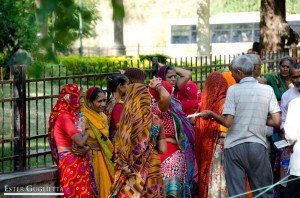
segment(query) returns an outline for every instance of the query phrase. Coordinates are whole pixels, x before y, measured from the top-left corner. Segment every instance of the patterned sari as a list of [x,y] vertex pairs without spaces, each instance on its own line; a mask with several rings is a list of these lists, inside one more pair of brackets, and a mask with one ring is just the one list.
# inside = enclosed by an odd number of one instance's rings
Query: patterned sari
[[[222,153],[223,146],[221,140],[219,140],[219,135],[221,127],[215,120],[211,119],[205,120],[201,118],[197,118],[195,126],[196,133],[195,142],[195,149],[196,157],[199,169],[199,179],[198,183],[199,189],[199,198],[216,197],[225,197],[226,195],[225,181],[224,168],[222,162],[223,151]],[[220,115],[222,112],[223,106],[225,102],[226,94],[228,87],[226,79],[218,72],[212,72],[207,78],[203,89],[201,98],[202,104],[200,108],[200,112],[203,110],[210,110]]]
[[128,87],[123,110],[117,132],[115,138],[115,153],[116,157],[115,164],[115,178],[110,197],[130,198],[131,197],[165,197],[162,176],[160,169],[160,160],[157,152],[155,148],[159,129],[158,124],[156,123],[150,107],[151,102],[151,98],[145,85],[137,83],[133,83]]
[[51,112],[49,122],[49,128],[48,135],[51,152],[53,159],[58,166],[59,175],[60,181],[60,185],[62,188],[64,193],[63,197],[73,197],[76,195],[83,198],[97,197],[97,188],[95,184],[93,172],[93,168],[88,155],[80,156],[76,155],[70,151],[66,151],[58,153],[57,146],[54,138],[56,132],[54,128],[56,121],[59,115],[63,113],[69,114],[74,122],[75,123],[78,118],[78,114],[80,107],[80,98],[81,92],[79,86],[75,84],[68,84],[63,87],[59,95],[57,102]]
[[109,195],[111,186],[113,182],[114,173],[114,169],[112,159],[113,146],[108,137],[108,128],[106,115],[102,112],[98,113],[90,108],[86,99],[85,100],[81,110],[86,120],[86,131],[90,136],[88,140],[87,139],[87,144],[92,145],[99,145],[99,149],[93,149],[89,150],[89,155],[91,156],[92,162],[94,168],[94,172],[95,178],[99,193],[99,197],[107,198]]
[[186,174],[187,184],[192,194],[194,187],[194,179],[195,163],[196,163],[194,150],[195,138],[194,129],[192,125],[190,123],[186,116],[187,116],[182,110],[182,106],[179,100],[174,97],[172,97],[170,107],[170,111],[176,115],[179,119],[179,120],[181,127],[180,131],[181,130],[185,139],[181,140],[185,142],[183,143],[182,143],[187,165],[187,172]]

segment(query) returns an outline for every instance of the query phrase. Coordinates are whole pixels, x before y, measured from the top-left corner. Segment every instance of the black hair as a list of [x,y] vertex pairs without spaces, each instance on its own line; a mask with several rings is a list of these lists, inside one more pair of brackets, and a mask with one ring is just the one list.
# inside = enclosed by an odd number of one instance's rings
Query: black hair
[[259,53],[261,52],[261,46],[259,42],[253,42],[252,47],[252,51]]
[[[175,67],[172,66],[167,66],[166,70],[165,75],[168,73],[168,71],[175,71]],[[165,76],[166,77],[166,76]]]
[[300,69],[300,63],[296,62],[295,61],[292,65],[291,63],[291,68],[298,69]]
[[89,101],[92,102],[97,99],[99,93],[103,93],[106,94],[106,92],[100,88],[99,87],[95,87],[95,88],[91,94],[89,98]]
[[119,84],[123,85],[127,82],[128,78],[123,74],[116,73],[118,74],[114,74],[108,77],[108,83],[107,90],[108,94],[107,97],[109,100],[111,93],[112,93],[116,91]]
[[289,56],[285,56],[281,58],[279,63],[280,67],[282,65],[284,61],[289,61],[292,66],[295,62],[293,58]]

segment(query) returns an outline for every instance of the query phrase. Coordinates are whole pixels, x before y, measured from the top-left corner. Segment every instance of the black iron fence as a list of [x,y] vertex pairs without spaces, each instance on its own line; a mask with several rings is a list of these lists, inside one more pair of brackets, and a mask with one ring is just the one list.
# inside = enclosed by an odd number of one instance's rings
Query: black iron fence
[[[120,64],[109,65],[105,70],[94,68],[92,73],[87,73],[84,71],[91,71],[83,68],[79,74],[73,72],[65,67],[59,65],[58,68],[51,68],[50,76],[45,74],[42,78],[36,79],[29,78],[26,74],[26,68],[21,66],[15,66],[9,80],[4,80],[2,75],[0,82],[0,145],[0,174],[8,172],[19,171],[43,166],[53,165],[47,138],[48,122],[50,112],[57,99],[60,90],[62,86],[68,83],[78,83],[85,90],[90,86],[99,86],[106,90],[107,77],[119,69],[124,69],[136,65],[147,72],[147,80],[151,79],[154,74],[152,63],[140,62],[136,64],[129,62],[125,67]],[[184,58],[167,60],[167,64],[188,69],[192,71],[192,80],[198,84],[201,89],[207,75],[213,71],[224,70],[228,68],[229,64],[234,57],[220,56],[218,57]],[[279,60],[284,54],[268,54],[263,57],[264,65],[262,71],[264,72],[273,71],[277,68]],[[55,75],[53,70],[57,71]],[[4,73],[1,70],[0,74]]]

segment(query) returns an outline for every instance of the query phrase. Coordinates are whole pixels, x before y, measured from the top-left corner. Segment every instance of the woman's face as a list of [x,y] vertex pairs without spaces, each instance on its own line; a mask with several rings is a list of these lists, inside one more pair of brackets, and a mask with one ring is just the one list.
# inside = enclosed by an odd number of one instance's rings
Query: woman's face
[[175,70],[168,70],[166,74],[166,81],[170,83],[173,87],[175,87],[177,80],[177,75]]
[[95,100],[91,103],[90,104],[91,106],[90,107],[94,110],[99,113],[104,111],[104,110],[106,106],[106,94],[104,93],[98,93],[98,94]]
[[279,69],[282,76],[285,77],[289,76],[289,70],[290,64],[291,64],[289,60],[284,60],[286,61],[283,61],[282,65],[280,65]]
[[127,93],[126,92],[129,82],[128,78],[125,83],[123,85],[121,84],[118,85],[118,91],[119,91],[121,96],[123,96]]

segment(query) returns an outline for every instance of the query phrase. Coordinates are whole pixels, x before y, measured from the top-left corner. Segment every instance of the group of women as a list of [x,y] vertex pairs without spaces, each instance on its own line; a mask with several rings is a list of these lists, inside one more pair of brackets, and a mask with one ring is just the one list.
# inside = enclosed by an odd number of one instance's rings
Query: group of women
[[223,161],[223,144],[227,129],[212,119],[206,120],[200,118],[188,119],[187,115],[207,108],[221,115],[228,87],[235,83],[233,77],[227,72],[214,72],[208,75],[200,97],[197,85],[190,80],[191,72],[183,69],[166,66],[161,66],[156,77],[152,79],[147,87],[145,83],[146,73],[136,68],[130,68],[123,74],[114,74],[108,78],[107,93],[97,87],[92,87],[83,92],[77,84],[71,84],[65,85],[60,92],[57,102],[50,115],[49,124],[49,139],[53,157],[58,166],[61,186],[65,197],[113,197],[195,197],[227,197]]
[[[194,133],[193,128],[182,109],[181,103],[175,96],[191,77],[189,71],[182,69],[163,66],[160,70],[158,78],[154,77],[147,88],[145,84],[146,73],[140,69],[132,68],[126,70],[125,74],[114,74],[108,78],[107,96],[103,90],[97,87],[92,87],[83,92],[77,84],[67,84],[62,88],[57,101],[50,115],[49,126],[49,139],[53,157],[58,166],[60,182],[65,197],[121,197],[191,197],[194,189],[194,174],[196,167],[194,149]],[[153,105],[153,97],[157,101]],[[178,81],[175,76],[179,75]]]

